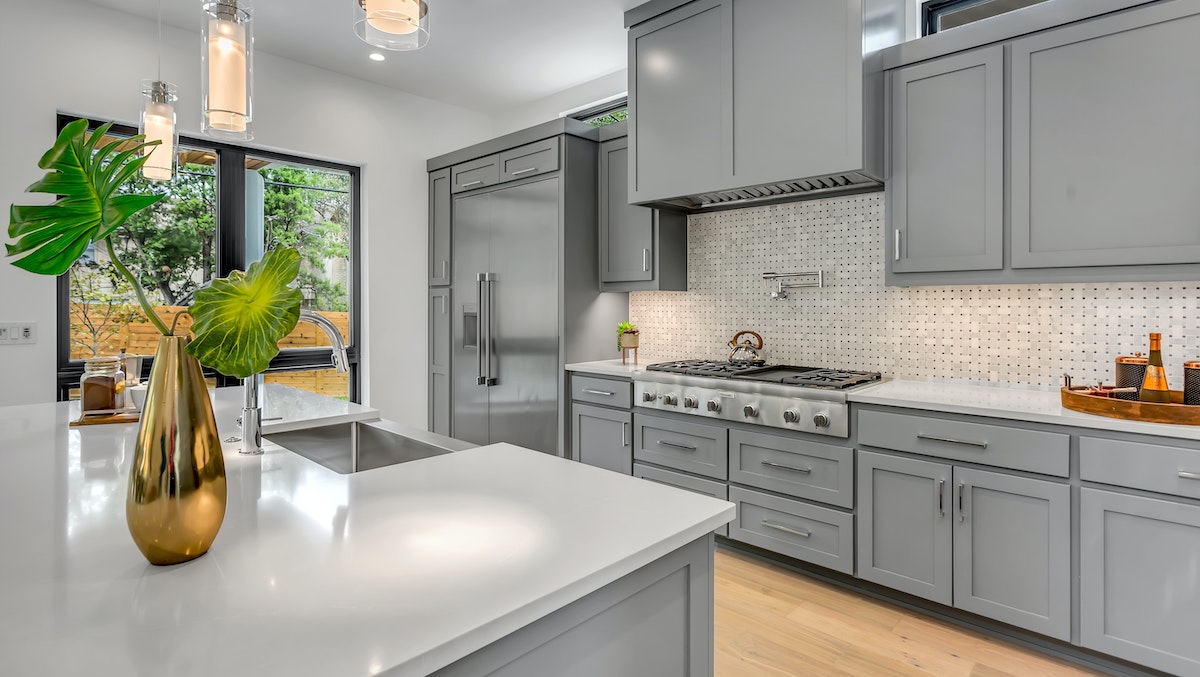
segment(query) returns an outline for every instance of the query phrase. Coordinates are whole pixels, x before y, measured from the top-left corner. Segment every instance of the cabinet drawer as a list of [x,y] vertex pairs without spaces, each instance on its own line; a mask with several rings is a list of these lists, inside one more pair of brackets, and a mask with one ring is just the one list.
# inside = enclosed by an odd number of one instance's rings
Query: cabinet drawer
[[627,381],[619,381],[572,374],[571,379],[571,400],[603,405],[626,409],[630,408],[632,404],[632,384]]
[[[728,500],[728,488],[726,484],[717,482],[637,463],[633,465],[633,476],[721,499]],[[729,524],[724,524],[713,532],[728,537]]]
[[727,479],[727,428],[688,422],[677,421],[639,414],[634,415],[634,459],[641,460],[722,480]]
[[922,416],[867,410],[859,413],[859,444],[1037,473],[1062,477],[1069,476],[1069,435],[1065,434],[1026,430],[1010,427],[932,418]]
[[457,165],[451,168],[452,179],[451,192],[458,193],[497,184],[500,180],[499,163],[499,156],[493,155]]
[[1089,437],[1080,437],[1080,477],[1084,480],[1180,496],[1200,499],[1200,450]]
[[502,182],[555,171],[559,168],[559,139],[555,137],[499,153],[499,170]]
[[852,449],[779,436],[731,430],[729,442],[729,480],[769,490],[849,508],[853,507],[854,466]]
[[848,574],[853,574],[853,515],[846,513],[736,487],[729,487],[729,500],[737,504],[737,516],[729,527],[729,537],[779,553]]

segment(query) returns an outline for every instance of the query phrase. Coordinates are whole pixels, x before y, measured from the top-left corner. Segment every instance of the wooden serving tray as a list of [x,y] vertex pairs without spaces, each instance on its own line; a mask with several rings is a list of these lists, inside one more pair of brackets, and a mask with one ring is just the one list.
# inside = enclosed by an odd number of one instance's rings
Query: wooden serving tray
[[1118,399],[1068,390],[1065,386],[1061,391],[1061,401],[1064,408],[1081,412],[1115,418],[1147,422],[1186,425],[1200,425],[1200,406],[1183,404],[1183,391],[1170,390],[1172,403],[1153,403]]
[[106,414],[91,414],[69,422],[69,427],[105,424],[115,424],[139,422],[140,418],[140,412],[135,409]]

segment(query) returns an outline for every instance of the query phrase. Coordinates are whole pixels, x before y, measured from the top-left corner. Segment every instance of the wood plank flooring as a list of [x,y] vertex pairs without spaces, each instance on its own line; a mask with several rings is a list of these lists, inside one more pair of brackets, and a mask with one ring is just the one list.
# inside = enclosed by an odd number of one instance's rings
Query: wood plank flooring
[[866,677],[1025,677],[1078,677],[1102,675],[1030,650],[971,631],[792,572],[748,555],[720,548],[715,557],[715,677],[861,676]]

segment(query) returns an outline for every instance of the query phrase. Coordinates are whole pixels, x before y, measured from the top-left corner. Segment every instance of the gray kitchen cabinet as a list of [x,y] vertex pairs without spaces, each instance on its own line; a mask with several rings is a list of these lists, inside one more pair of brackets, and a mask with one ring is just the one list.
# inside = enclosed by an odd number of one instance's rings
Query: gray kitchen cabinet
[[857,571],[860,578],[946,605],[953,603],[953,573],[951,484],[953,479],[950,465],[859,450],[857,477],[858,500]]
[[429,431],[452,437],[451,422],[452,411],[450,374],[451,336],[451,292],[450,288],[430,288],[429,323],[429,406]]
[[728,475],[728,428],[639,413],[634,416],[634,459],[702,475],[719,480],[726,480]]
[[731,538],[851,575],[854,567],[854,519],[852,513],[832,509],[734,486],[729,489],[729,500],[737,504],[737,517],[729,526],[729,534]]
[[451,284],[450,264],[451,260],[451,192],[450,167],[429,173],[429,195],[428,199],[429,219],[429,286],[446,286]]
[[1004,165],[1004,113],[1003,46],[993,46],[898,69],[890,73],[890,170],[887,203],[890,228],[889,273],[1003,269]]
[[572,406],[572,418],[571,425],[574,455],[579,462],[628,475],[632,474],[633,462],[631,439],[632,414],[628,411],[611,409],[574,402]]
[[478,189],[497,184],[501,181],[498,155],[491,155],[459,164],[450,168],[451,174],[451,190],[452,194]]
[[500,175],[500,181],[508,181],[559,170],[559,138],[555,137],[532,143],[500,153],[498,158]]
[[1065,484],[978,470],[954,467],[956,513],[954,540],[954,606],[958,608],[1069,642],[1071,633],[1070,488]]
[[814,442],[790,436],[773,435],[736,429],[729,432],[729,481],[735,482],[810,500],[814,500],[846,508],[854,508],[854,465],[852,448]]
[[1014,268],[1200,263],[1200,231],[1195,218],[1200,209],[1200,162],[1195,161],[1200,151],[1200,89],[1182,84],[1200,81],[1200,2],[1180,0],[1098,18],[1013,41],[1011,45],[1012,128],[1011,133],[1011,255]]
[[656,290],[687,291],[687,249],[686,216],[678,213],[631,205],[628,198],[629,154],[627,136],[604,141],[600,144],[599,165],[599,220],[600,288],[605,291],[652,291]]
[[1084,487],[1080,492],[1080,639],[1083,646],[1177,675],[1200,675],[1200,645],[1196,642],[1200,619],[1200,588],[1196,581],[1200,550],[1200,504],[1169,501]]
[[630,135],[634,156],[630,166],[629,197],[636,203],[722,188],[727,163],[731,153],[731,131],[725,121],[731,118],[732,101],[727,93],[732,85],[732,26],[729,0],[697,0],[630,28],[628,38]]

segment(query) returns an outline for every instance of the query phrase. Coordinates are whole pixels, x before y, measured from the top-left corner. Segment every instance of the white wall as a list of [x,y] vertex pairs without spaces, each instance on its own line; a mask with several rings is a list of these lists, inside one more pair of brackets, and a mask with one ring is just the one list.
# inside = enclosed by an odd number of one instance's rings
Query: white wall
[[562,113],[627,91],[627,69],[622,69],[601,77],[575,86],[531,103],[498,112],[493,117],[495,133],[498,136],[556,119]]
[[[276,149],[363,166],[364,345],[368,368],[364,372],[364,399],[390,418],[421,427],[426,426],[426,297],[427,203],[425,159],[492,137],[492,121],[480,114],[414,96],[258,52],[255,56],[254,147]],[[22,190],[40,176],[35,162],[54,140],[56,111],[136,123],[140,79],[155,75],[155,29],[152,21],[83,3],[43,0],[6,4],[0,27],[0,91],[4,92],[0,132],[0,205],[37,200]],[[40,337],[34,346],[0,346],[0,364],[7,386],[0,390],[0,405],[54,400],[56,308],[54,280],[0,264],[0,321],[37,321]],[[163,78],[180,86],[179,122],[182,133],[199,135],[199,35],[164,27]]]

